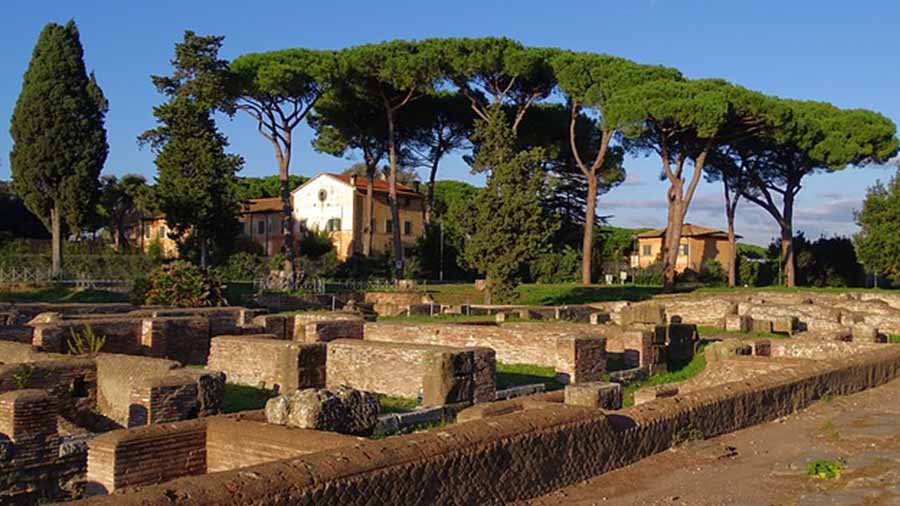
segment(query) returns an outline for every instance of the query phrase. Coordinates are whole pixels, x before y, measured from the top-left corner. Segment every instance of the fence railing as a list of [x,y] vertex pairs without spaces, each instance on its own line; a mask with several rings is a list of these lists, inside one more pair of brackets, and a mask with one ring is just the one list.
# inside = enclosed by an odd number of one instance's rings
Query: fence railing
[[35,268],[0,267],[0,285],[44,285],[51,284],[69,286],[81,289],[97,289],[130,290],[134,282],[126,279],[108,278],[93,276],[87,273],[65,272],[59,277],[53,277],[51,269]]

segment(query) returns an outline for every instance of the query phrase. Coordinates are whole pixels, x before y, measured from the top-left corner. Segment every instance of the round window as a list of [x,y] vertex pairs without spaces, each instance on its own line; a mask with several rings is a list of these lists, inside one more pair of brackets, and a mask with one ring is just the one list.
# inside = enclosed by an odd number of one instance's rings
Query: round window
[[324,202],[327,198],[327,192],[325,189],[321,189],[318,193],[318,198],[320,202]]

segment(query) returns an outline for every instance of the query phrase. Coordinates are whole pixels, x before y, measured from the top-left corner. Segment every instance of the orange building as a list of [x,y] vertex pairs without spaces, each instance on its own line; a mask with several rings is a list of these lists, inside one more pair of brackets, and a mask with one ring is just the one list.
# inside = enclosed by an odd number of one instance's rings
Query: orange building
[[[703,271],[710,260],[718,260],[724,267],[732,255],[731,249],[726,232],[696,225],[685,223],[682,229],[682,233],[676,265],[676,272],[682,272],[688,269],[698,272]],[[631,258],[631,268],[645,268],[661,260],[663,240],[665,236],[665,229],[644,232],[636,235],[637,245],[637,251]]]

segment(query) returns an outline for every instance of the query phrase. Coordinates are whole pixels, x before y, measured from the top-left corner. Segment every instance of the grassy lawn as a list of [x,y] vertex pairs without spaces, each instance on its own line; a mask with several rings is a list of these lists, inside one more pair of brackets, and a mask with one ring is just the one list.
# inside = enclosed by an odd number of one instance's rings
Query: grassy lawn
[[631,383],[624,386],[623,397],[623,407],[633,406],[634,402],[634,394],[638,389],[650,386],[657,386],[684,381],[697,375],[705,369],[707,364],[703,350],[708,343],[704,341],[701,343],[697,352],[689,362],[680,364],[671,362],[667,364],[668,368],[668,372],[656,374],[646,379]]
[[893,335],[889,336],[889,342],[895,344],[900,344],[900,335]]
[[781,333],[757,332],[751,332],[745,333],[733,331],[728,331],[714,327],[699,326],[698,328],[698,332],[701,338],[726,338],[749,339],[786,339],[791,337],[790,335]]
[[400,413],[414,410],[418,407],[417,402],[415,399],[385,395],[380,397],[381,413]]
[[247,386],[232,384],[226,384],[225,389],[225,394],[223,402],[223,411],[226,413],[232,413],[240,411],[254,410],[263,409],[270,398],[274,396],[270,390],[261,389]]
[[554,367],[546,367],[527,364],[506,364],[499,361],[496,366],[497,375],[496,388],[500,390],[522,385],[543,384],[545,385],[546,390],[557,390],[563,388],[564,384],[556,380],[556,373]]
[[0,302],[45,302],[68,303],[127,303],[129,299],[128,294],[100,290],[78,289],[63,287],[32,289],[0,292]]
[[[585,286],[574,283],[567,284],[534,284],[520,285],[517,290],[517,299],[514,303],[520,305],[570,305],[619,300],[639,301],[647,299],[661,292],[661,288],[657,287],[633,285],[597,285]],[[466,284],[428,285],[427,290],[437,303],[446,304],[479,304],[483,302],[483,293],[477,291],[472,283]]]

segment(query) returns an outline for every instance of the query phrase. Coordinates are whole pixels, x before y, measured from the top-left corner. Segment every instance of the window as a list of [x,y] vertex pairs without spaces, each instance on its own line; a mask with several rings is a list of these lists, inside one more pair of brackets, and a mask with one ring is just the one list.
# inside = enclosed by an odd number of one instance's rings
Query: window
[[329,219],[326,226],[326,230],[330,232],[335,231],[341,231],[341,220],[338,218],[332,218],[334,219]]
[[245,222],[242,224],[242,228],[244,235],[251,235],[251,227],[249,222]]
[[409,221],[405,221],[404,224],[404,234],[407,235],[411,235],[412,233],[412,223]]
[[268,221],[270,220],[267,220],[268,226],[268,230],[271,234],[274,230],[274,220]]
[[688,244],[681,244],[679,247],[679,256],[688,256],[689,251]]
[[385,225],[385,233],[392,233],[393,231],[393,221],[391,220],[386,220]]
[[257,224],[257,232],[260,236],[261,235],[265,234],[266,230],[265,225],[266,227],[265,221],[258,221]]
[[157,232],[157,238],[161,240],[164,238],[166,231],[166,225],[162,225],[158,227]]
[[643,256],[647,257],[648,256],[652,256],[652,245],[643,245]]
[[144,237],[149,240],[151,237],[151,227],[148,225],[144,225]]

